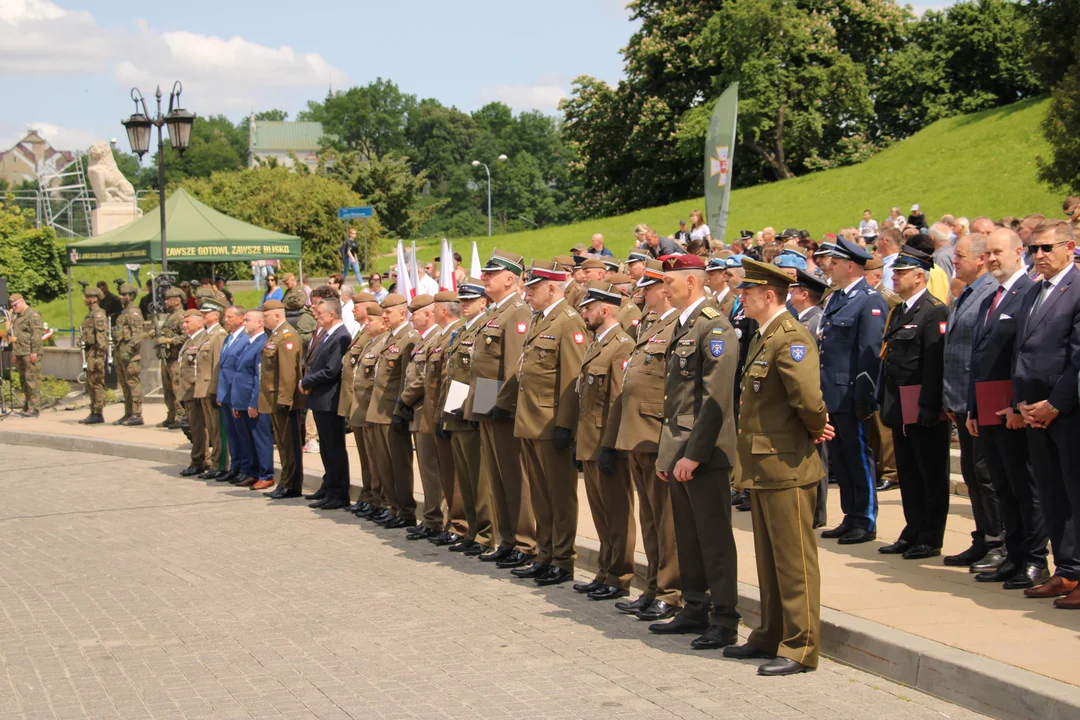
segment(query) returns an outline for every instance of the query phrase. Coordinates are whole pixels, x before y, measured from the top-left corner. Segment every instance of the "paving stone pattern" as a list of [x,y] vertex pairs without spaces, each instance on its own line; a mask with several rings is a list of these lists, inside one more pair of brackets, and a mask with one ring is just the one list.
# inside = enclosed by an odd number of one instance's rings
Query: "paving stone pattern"
[[468,558],[360,522],[342,511],[317,513],[298,500],[274,505],[256,493],[177,476],[179,468],[88,454],[59,452],[3,445],[4,467],[0,482],[0,718],[549,718],[792,718],[867,719],[974,718],[982,716],[857,670],[825,661],[817,672],[789,678],[758,678],[753,664],[689,650],[689,639],[649,636],[645,624],[576,595],[568,585],[543,590]]

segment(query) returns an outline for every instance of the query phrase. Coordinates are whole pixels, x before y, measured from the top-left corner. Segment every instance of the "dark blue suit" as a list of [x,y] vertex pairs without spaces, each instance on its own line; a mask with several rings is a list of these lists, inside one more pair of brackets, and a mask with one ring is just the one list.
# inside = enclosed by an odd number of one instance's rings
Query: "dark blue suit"
[[236,357],[240,344],[244,342],[246,335],[242,330],[239,335],[234,341],[231,336],[227,337],[222,347],[218,368],[219,372],[216,399],[220,406],[223,425],[226,433],[230,463],[229,470],[242,476],[247,470],[242,458],[238,451],[239,440],[235,421],[232,415],[232,409],[228,402],[229,390],[236,376]]
[[318,336],[311,342],[318,344],[311,353],[305,374],[300,383],[302,388],[309,391],[305,398],[307,406],[313,413],[320,444],[320,454],[325,470],[323,490],[327,499],[334,502],[349,502],[349,468],[345,440],[345,421],[337,412],[344,354],[352,340],[343,323],[331,333]]
[[1080,505],[1080,415],[1077,392],[1080,367],[1080,272],[1071,263],[1065,274],[1038,308],[1032,311],[1043,290],[1042,283],[1035,283],[1027,292],[1019,312],[1012,382],[1014,403],[1033,403],[1046,400],[1061,413],[1045,428],[1026,427],[1030,458],[1055,561],[1055,575],[1080,581],[1080,540],[1078,536]]
[[[1047,567],[1047,534],[1029,460],[1027,438],[1024,430],[1008,430],[1002,417],[996,424],[979,426],[978,443],[984,454],[1001,510],[1007,559],[1021,568],[1025,564]],[[993,292],[980,303],[973,332],[967,405],[969,418],[979,420],[975,386],[979,382],[1011,380],[1017,328],[1026,297],[1033,284],[1027,274],[1021,274],[1009,289],[1003,292],[994,312],[989,312],[995,298]]]
[[239,415],[235,422],[238,439],[238,448],[247,476],[262,480],[272,480],[274,475],[271,418],[269,414],[260,414],[254,419],[248,415],[248,408],[258,408],[258,404],[261,375],[261,355],[268,336],[263,332],[252,341],[246,334],[237,339],[236,368],[234,380],[230,388],[228,403]]
[[841,288],[829,295],[821,320],[820,357],[821,389],[836,435],[828,444],[830,470],[834,471],[840,491],[844,526],[876,532],[877,500],[876,496],[874,462],[869,444],[869,418],[861,421],[856,415],[856,406],[865,413],[876,409],[876,382],[880,367],[880,350],[888,307],[883,297],[871,288],[863,278],[847,293]]

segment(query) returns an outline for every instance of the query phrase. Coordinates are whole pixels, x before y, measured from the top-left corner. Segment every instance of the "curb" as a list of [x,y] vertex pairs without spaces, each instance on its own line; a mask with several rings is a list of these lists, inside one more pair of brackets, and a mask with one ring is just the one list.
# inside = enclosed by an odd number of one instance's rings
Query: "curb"
[[[1075,686],[823,606],[821,612],[822,654],[831,659],[903,684],[960,706],[1003,720],[1072,720],[1080,716],[1080,690]],[[0,443],[121,457],[183,466],[188,462],[189,453],[184,450],[106,439],[64,435],[53,435],[2,429],[0,433]],[[755,624],[760,615],[759,590],[755,587],[739,582],[739,609],[747,623]],[[600,548],[597,540],[577,537],[578,567],[588,571],[596,568]],[[646,568],[644,555],[635,552],[635,586],[642,586]],[[304,487],[318,487],[322,476],[305,472]]]

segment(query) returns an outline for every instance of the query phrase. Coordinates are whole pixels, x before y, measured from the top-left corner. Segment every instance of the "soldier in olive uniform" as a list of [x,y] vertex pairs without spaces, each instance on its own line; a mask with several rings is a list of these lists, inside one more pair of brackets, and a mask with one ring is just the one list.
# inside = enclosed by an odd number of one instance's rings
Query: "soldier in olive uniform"
[[143,426],[142,409],[143,394],[142,390],[140,348],[145,335],[142,315],[134,301],[139,289],[131,284],[125,283],[120,288],[119,292],[123,309],[116,319],[113,331],[114,361],[116,367],[118,384],[123,391],[125,411],[122,418],[113,422],[113,425]]
[[208,339],[202,313],[194,309],[185,311],[182,327],[187,339],[180,349],[178,365],[178,398],[184,403],[188,420],[188,429],[192,445],[189,466],[180,472],[182,476],[198,475],[205,471],[208,441],[205,418],[201,400],[195,398],[196,368],[197,358],[200,347]]
[[681,587],[670,494],[667,485],[656,474],[658,443],[664,416],[663,399],[667,357],[678,312],[671,306],[664,291],[662,263],[650,257],[637,284],[644,294],[648,311],[642,324],[636,345],[626,367],[622,390],[616,406],[620,414],[618,438],[614,448],[627,453],[630,474],[638,496],[640,525],[644,549],[648,560],[645,591],[634,601],[616,603],[616,609],[647,621],[667,620],[677,612],[681,603]]
[[[531,311],[516,291],[518,282],[524,270],[524,262],[521,256],[495,249],[482,272],[482,278],[489,301],[487,318],[473,347],[472,360],[475,379],[464,405],[464,419],[479,423],[482,465],[490,484],[500,542],[497,548],[479,556],[483,562],[497,562],[506,558],[516,550],[523,556],[535,556],[535,524],[527,481],[522,472],[520,440],[513,435],[519,385],[517,374],[524,342],[531,319]],[[478,407],[477,399],[490,401],[487,388],[497,382],[494,406]]]
[[513,435],[520,440],[524,468],[535,518],[537,554],[533,558],[516,549],[496,565],[500,567],[519,568],[512,572],[516,577],[532,579],[540,586],[557,584],[573,578],[575,553],[574,548],[578,517],[577,474],[572,449],[578,417],[575,383],[585,348],[586,328],[581,316],[564,301],[562,288],[567,279],[566,273],[550,262],[534,260],[526,282],[526,299],[535,313],[525,338],[519,365],[517,407]]
[[486,298],[482,281],[476,278],[469,278],[457,288],[464,325],[451,335],[446,351],[446,380],[439,402],[443,434],[449,433],[453,455],[456,484],[461,495],[467,529],[460,541],[450,545],[448,550],[472,556],[479,555],[494,545],[495,530],[492,519],[492,501],[488,475],[481,473],[481,444],[478,423],[464,419],[464,406],[446,412],[451,387],[455,382],[473,388],[476,377],[472,362],[474,350],[486,321]]
[[282,280],[285,290],[282,301],[287,310],[296,310],[305,306],[308,304],[307,294],[297,281],[296,276],[292,273],[283,273]]
[[[343,357],[341,384],[339,394],[338,415],[343,417],[346,425],[353,433],[357,446],[363,480],[363,486],[370,487],[370,468],[366,457],[361,428],[351,426],[351,418],[355,410],[355,376],[365,349],[370,344],[374,337],[369,329],[368,309],[376,304],[373,294],[366,292],[359,292],[353,298],[354,302],[352,310],[353,318],[358,327]],[[345,509],[354,513],[366,509],[369,505],[361,496],[357,502]]]
[[351,388],[353,395],[349,423],[356,441],[361,463],[362,485],[358,501],[353,507],[353,512],[359,517],[369,519],[384,510],[385,503],[382,492],[382,482],[375,469],[374,459],[377,445],[376,428],[365,419],[374,386],[375,369],[388,334],[383,318],[383,310],[377,302],[367,303],[366,321],[361,334],[367,338],[362,339],[351,348],[348,362],[355,365]]
[[594,337],[583,358],[576,384],[580,399],[579,422],[577,426],[577,459],[582,462],[587,496],[600,544],[597,573],[592,582],[573,589],[586,593],[589,600],[612,600],[627,596],[634,573],[634,548],[636,541],[636,529],[633,517],[633,490],[627,457],[616,449],[620,418],[619,403],[623,387],[624,373],[634,344],[617,319],[622,313],[619,309],[629,299],[612,284],[592,282],[580,307],[588,328]]
[[631,297],[632,279],[627,275],[616,273],[607,280],[623,295],[617,317],[618,323],[622,329],[632,340],[636,339],[642,316],[642,311],[635,298]]
[[685,606],[670,622],[651,624],[649,630],[660,633],[702,633],[690,645],[696,649],[716,649],[737,642],[737,557],[730,517],[730,481],[737,451],[732,390],[738,360],[733,327],[708,301],[704,293],[706,274],[702,257],[690,254],[666,257],[664,287],[678,314],[666,363],[664,415],[657,462],[658,476],[669,484]]
[[9,299],[13,315],[8,331],[7,339],[11,344],[15,362],[15,366],[20,378],[24,400],[23,417],[38,417],[40,413],[40,364],[42,353],[43,322],[39,313],[28,305],[21,294],[13,293]]
[[107,315],[98,305],[102,295],[101,289],[88,286],[84,291],[84,301],[89,311],[80,328],[80,336],[85,355],[86,369],[86,387],[90,402],[90,414],[79,422],[83,424],[99,424],[104,422],[103,409],[105,402],[105,367],[108,350],[109,321]]
[[295,330],[286,322],[284,305],[280,301],[270,300],[262,304],[265,325],[270,335],[262,350],[258,410],[261,414],[270,414],[274,441],[279,453],[281,469],[277,487],[263,495],[276,500],[302,496],[303,471],[300,432],[300,416],[301,342]]
[[186,412],[178,394],[179,378],[179,368],[178,363],[180,348],[187,339],[182,328],[184,313],[181,305],[184,297],[184,292],[178,288],[171,288],[165,292],[165,304],[168,315],[156,339],[160,361],[160,369],[163,394],[167,409],[167,418],[158,426],[178,430],[186,421]]
[[708,261],[706,268],[708,288],[712,291],[710,301],[714,308],[726,317],[730,318],[735,302],[735,296],[728,284],[726,272],[727,268],[727,261],[723,258],[714,258]]
[[570,256],[559,256],[555,258],[556,262],[564,268],[570,275],[564,290],[564,296],[566,301],[572,308],[576,308],[584,296],[587,288],[584,282],[579,281],[578,276],[582,274],[580,267],[586,258],[579,255],[574,255]]
[[196,359],[196,376],[193,396],[201,403],[210,451],[209,468],[198,476],[202,479],[215,479],[224,473],[227,456],[220,407],[216,399],[219,363],[222,347],[228,334],[219,322],[225,307],[212,295],[202,298],[199,310],[203,314],[207,337],[199,347]]
[[412,527],[416,524],[413,467],[413,449],[407,423],[395,420],[394,410],[404,385],[405,373],[412,358],[413,350],[420,339],[419,333],[407,322],[407,300],[396,292],[385,297],[381,304],[389,335],[379,356],[374,375],[374,386],[370,403],[367,409],[366,420],[376,426],[376,450],[374,454],[375,469],[382,481],[388,512],[373,521],[391,529]]
[[724,648],[725,657],[771,659],[757,670],[760,675],[788,675],[817,667],[820,641],[820,577],[813,525],[818,483],[824,472],[815,445],[832,435],[819,382],[819,363],[815,338],[784,307],[791,278],[775,266],[746,259],[742,298],[747,314],[760,324],[752,339],[742,383],[743,387],[738,435],[739,485],[749,490],[761,603],[761,622],[743,646]]

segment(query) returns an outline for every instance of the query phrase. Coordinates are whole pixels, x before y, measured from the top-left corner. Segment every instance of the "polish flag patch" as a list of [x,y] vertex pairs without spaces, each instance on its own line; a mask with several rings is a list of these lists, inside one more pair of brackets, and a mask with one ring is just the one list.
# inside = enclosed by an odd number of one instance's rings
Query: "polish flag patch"
[[629,359],[622,361],[622,370],[623,368],[624,372],[628,365]]
[[872,316],[879,316],[881,315],[881,311],[882,310],[874,308],[876,309],[871,309],[871,312]]
[[636,318],[632,320],[632,326],[638,326],[640,321],[640,320]]
[[583,344],[585,338],[583,332],[575,332],[573,338],[573,339],[576,344]]
[[286,350],[292,350],[294,346],[292,342],[286,342],[285,346]]
[[940,332],[943,336],[946,332],[947,322],[940,322],[939,324]]
[[527,323],[523,322],[519,322],[517,325],[517,332],[520,334],[525,334],[527,331]]

